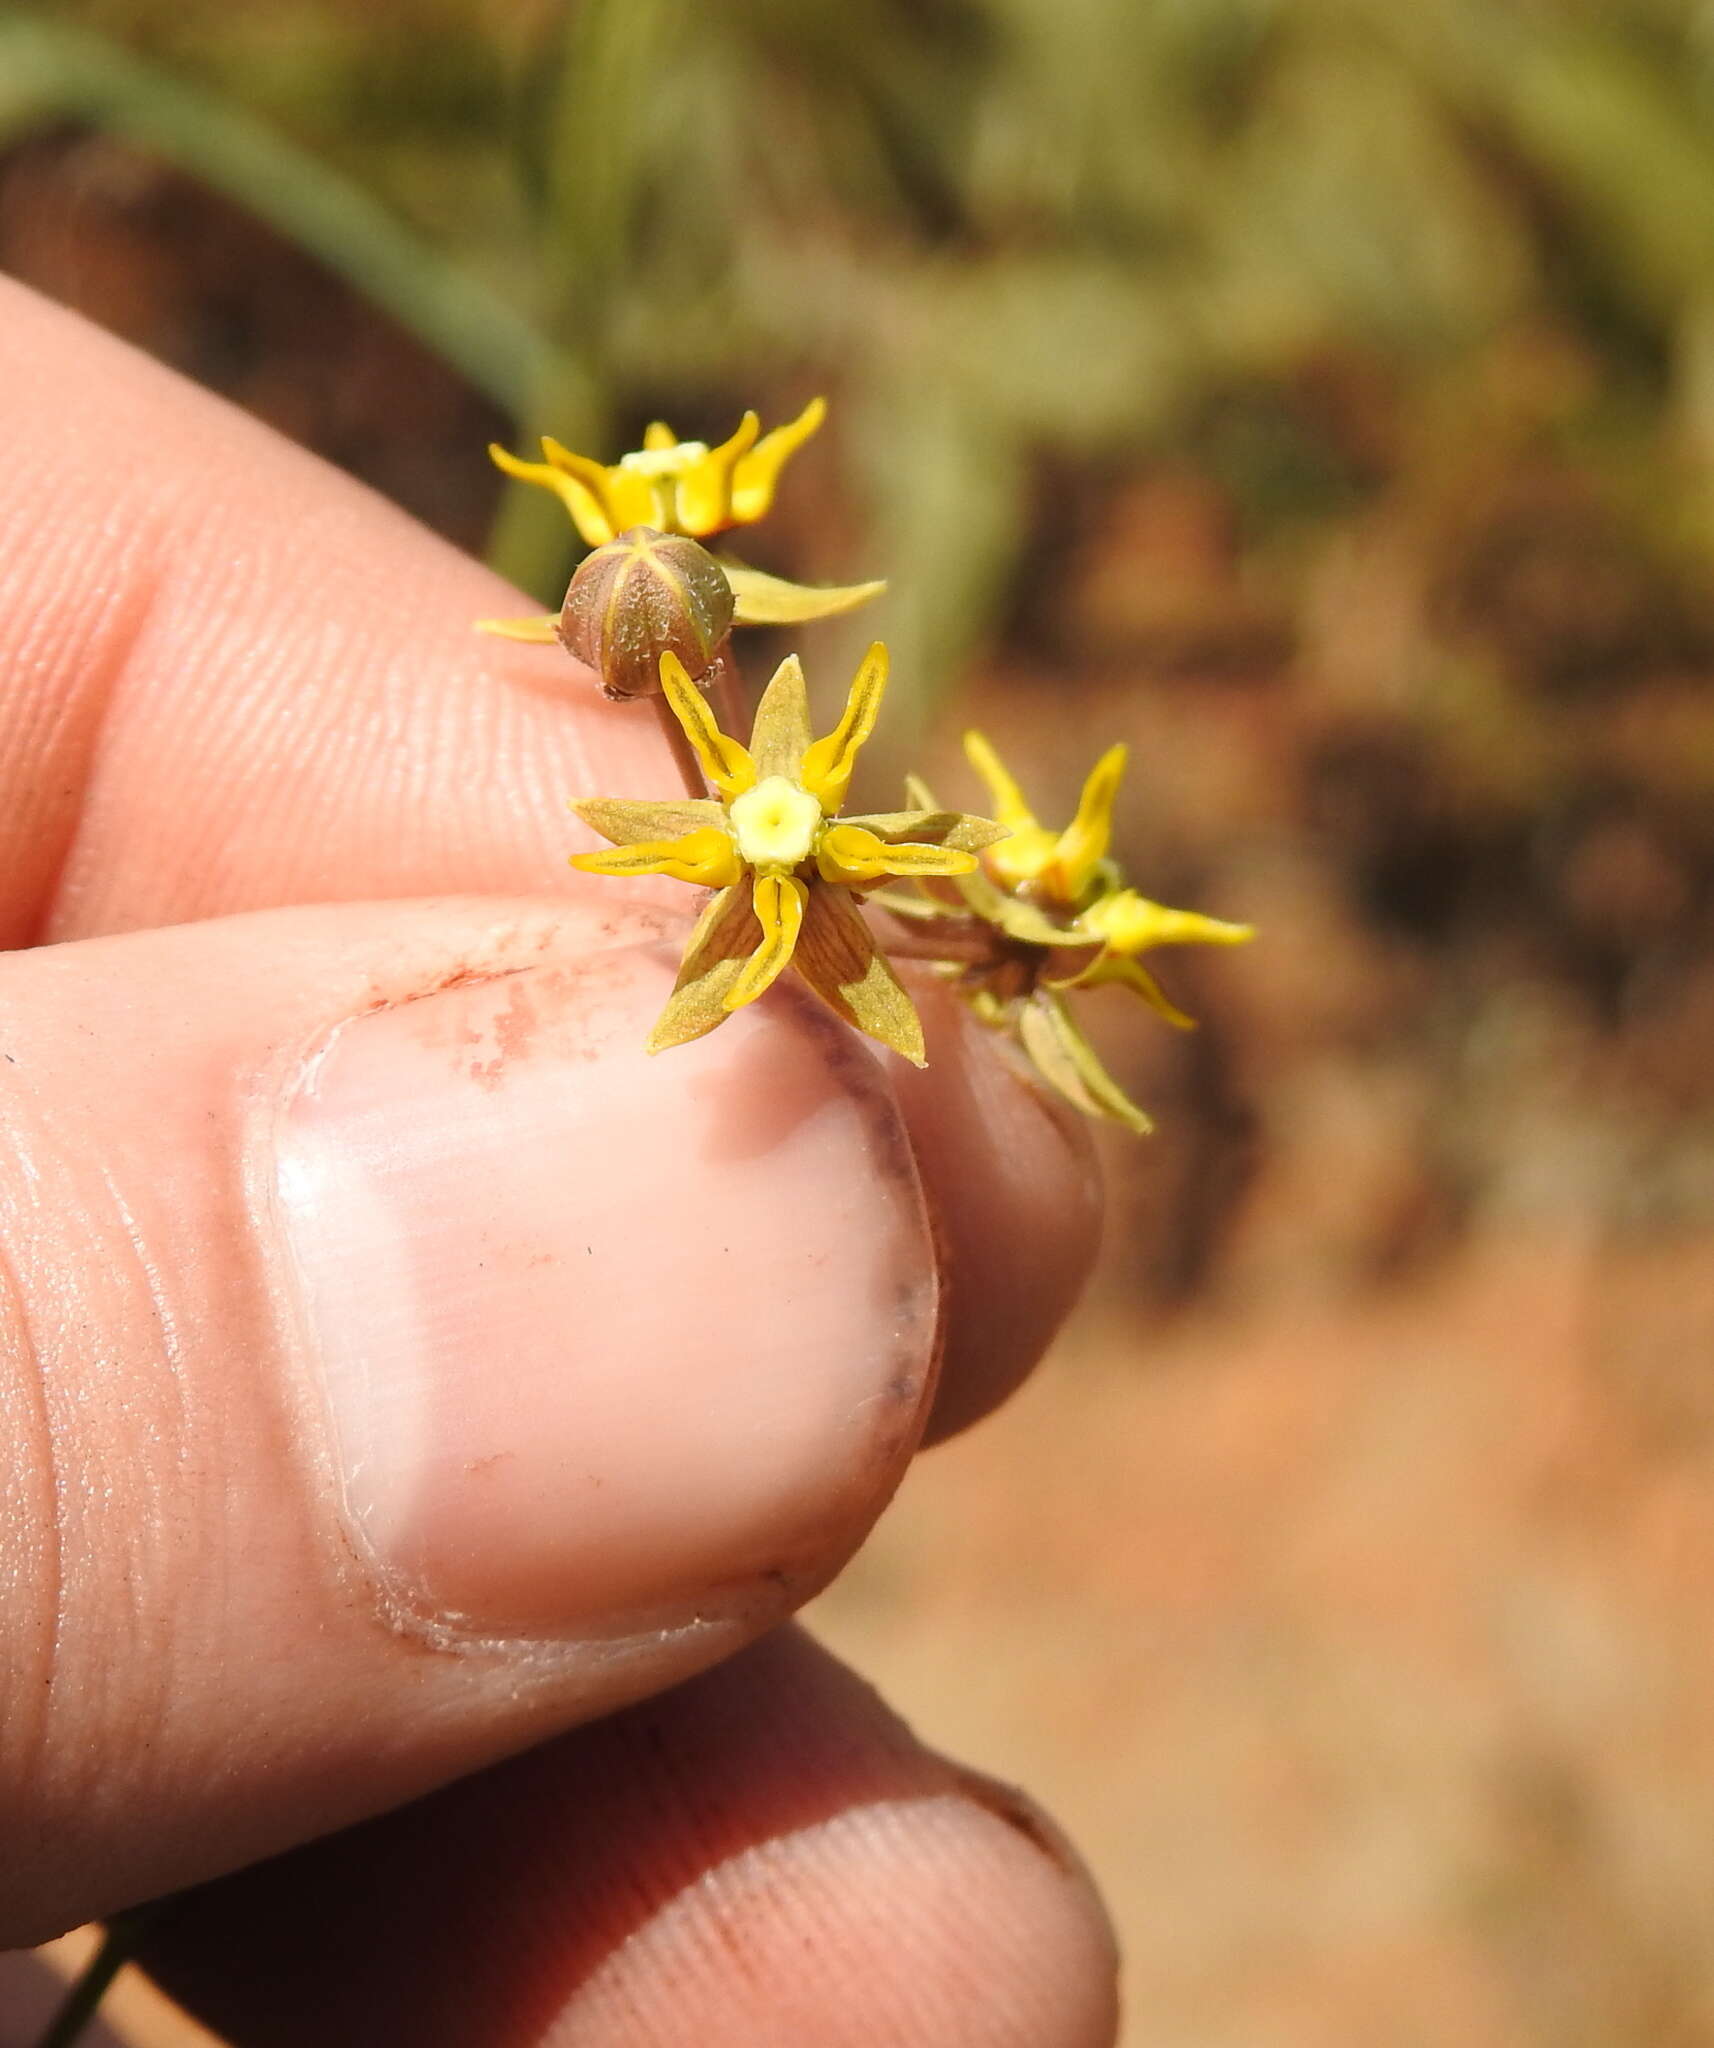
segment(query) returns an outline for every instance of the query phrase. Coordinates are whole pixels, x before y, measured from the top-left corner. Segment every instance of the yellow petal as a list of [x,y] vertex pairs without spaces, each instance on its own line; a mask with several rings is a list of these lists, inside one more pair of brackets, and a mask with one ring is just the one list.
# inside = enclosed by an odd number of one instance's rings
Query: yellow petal
[[758,778],[755,765],[748,751],[738,742],[721,732],[711,709],[676,655],[668,651],[660,656],[660,669],[664,697],[690,742],[711,784],[728,800],[753,787]]
[[888,680],[888,659],[885,645],[877,641],[868,651],[854,679],[841,720],[832,733],[811,745],[804,755],[799,780],[821,803],[824,814],[833,815],[844,801],[858,753],[875,726]]
[[651,452],[664,452],[678,446],[678,439],[674,430],[665,422],[658,420],[649,423],[644,430],[642,446],[645,450]]
[[688,942],[672,993],[646,1044],[651,1054],[697,1039],[721,1025],[730,1014],[723,1001],[757,943],[758,932],[749,889],[737,883],[720,891],[709,901]]
[[1079,928],[1099,934],[1115,954],[1131,956],[1162,945],[1195,944],[1235,945],[1249,942],[1255,936],[1254,927],[1211,918],[1195,912],[1174,909],[1142,897],[1136,890],[1124,889],[1101,898],[1078,920]]
[[[603,468],[591,463],[586,468],[596,470],[602,479],[601,501],[615,536],[640,526],[666,531],[674,531],[670,487],[646,473],[619,465]],[[570,455],[557,444],[544,440],[544,448],[556,463]],[[586,458],[569,457],[581,465]]]
[[816,861],[824,881],[851,886],[890,877],[945,877],[973,873],[978,863],[972,853],[944,846],[922,843],[890,843],[859,824],[834,824],[823,834]]
[[735,466],[756,441],[760,423],[754,411],[746,411],[733,435],[684,469],[677,481],[677,505],[679,526],[684,533],[700,537],[720,531],[732,524],[731,494]]
[[551,644],[557,642],[559,623],[557,615],[540,615],[519,619],[480,619],[474,622],[476,630],[491,636],[531,644]]
[[818,430],[825,416],[825,401],[819,397],[811,401],[795,421],[770,431],[737,464],[732,478],[731,513],[735,523],[751,523],[765,515],[772,504],[780,472],[791,455]]
[[735,598],[734,622],[747,625],[801,624],[843,614],[884,593],[885,581],[873,581],[851,586],[804,586],[723,560],[721,566]]
[[1036,826],[1037,820],[1024,798],[1019,786],[984,735],[972,728],[963,735],[964,751],[971,766],[987,787],[996,819],[1013,833]]
[[1128,757],[1128,747],[1117,742],[1102,755],[1084,783],[1074,821],[1060,834],[1055,851],[1055,879],[1065,902],[1076,903],[1085,893],[1111,843],[1113,809]]
[[608,876],[635,876],[659,874],[700,886],[722,889],[736,881],[742,869],[731,837],[719,827],[706,827],[670,840],[643,841],[570,856],[570,865],[579,871]]
[[806,885],[791,876],[758,876],[754,882],[752,907],[763,936],[722,1002],[729,1012],[754,1001],[770,987],[791,960],[802,925],[808,890]]
[[[532,463],[514,456],[494,442],[488,449],[492,461],[510,477],[549,489],[561,499],[583,540],[592,547],[604,545],[614,537],[615,530],[604,509],[603,498],[578,476],[570,473],[553,461]],[[558,444],[544,440],[544,448],[558,448]],[[599,477],[599,465],[589,464]],[[572,458],[581,463],[584,458]]]

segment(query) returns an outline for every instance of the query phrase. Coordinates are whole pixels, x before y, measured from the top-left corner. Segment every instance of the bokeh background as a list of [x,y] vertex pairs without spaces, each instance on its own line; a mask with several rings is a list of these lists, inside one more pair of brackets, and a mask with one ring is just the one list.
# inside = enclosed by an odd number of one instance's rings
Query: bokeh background
[[64,0],[0,10],[0,264],[264,417],[556,602],[568,565],[563,518],[544,496],[502,489],[482,444],[541,432],[613,456],[656,414],[712,441],[752,402],[770,423],[825,390],[835,410],[747,549],[759,565],[821,581],[892,574],[884,605],[815,634],[810,673],[832,691],[861,636],[884,633],[901,677],[892,745],[971,798],[955,735],[974,718],[1024,762],[1044,813],[1064,812],[1099,744],[1131,741],[1120,850],[1146,893],[1260,925],[1255,947],[1164,964],[1201,1031],[1181,1038],[1109,990],[1084,1015],[1159,1135],[1103,1143],[1113,1214],[1096,1288],[1039,1380],[995,1423],[923,1461],[882,1530],[815,1619],[928,1736],[1036,1789],[1063,1816],[1110,1891],[1127,1953],[1130,2048],[1687,2048],[1714,2041],[1714,128],[1714,6],[1699,0],[353,0]]

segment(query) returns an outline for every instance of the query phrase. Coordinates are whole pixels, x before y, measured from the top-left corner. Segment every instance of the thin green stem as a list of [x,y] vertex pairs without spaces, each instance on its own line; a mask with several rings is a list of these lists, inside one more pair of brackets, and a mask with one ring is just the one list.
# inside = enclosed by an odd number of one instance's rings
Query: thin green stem
[[72,2048],[88,2026],[117,1974],[134,1956],[142,1932],[159,1911],[158,1906],[145,1906],[114,1915],[106,1924],[103,1940],[87,1965],[70,1986],[66,1996],[36,2048]]
[[666,739],[687,794],[695,800],[705,800],[711,793],[695,751],[663,695],[657,694],[652,699],[659,724]]

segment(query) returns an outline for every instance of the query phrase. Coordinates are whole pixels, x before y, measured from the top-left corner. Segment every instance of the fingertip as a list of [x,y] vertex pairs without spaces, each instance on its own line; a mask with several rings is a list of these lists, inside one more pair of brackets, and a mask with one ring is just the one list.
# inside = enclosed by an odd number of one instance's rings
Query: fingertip
[[1117,1952],[1105,1913],[1074,1851],[1022,1798],[925,1750],[867,1686],[795,1631],[785,1629],[692,1683],[386,1818],[188,1896],[149,1942],[149,1959],[171,1989],[242,2048],[294,2048],[304,2040],[410,2040],[422,2048],[490,2048],[575,2040],[583,2048],[754,2048],[815,2043],[817,2048],[1110,2048],[1117,2027]]
[[1086,1123],[1035,1080],[1003,1035],[982,1024],[943,984],[928,982],[913,987],[930,1043],[928,1071],[899,1070],[896,1084],[939,1235],[947,1307],[941,1380],[926,1440],[935,1442],[968,1426],[1005,1401],[1040,1359],[1087,1281],[1100,1244],[1103,1190]]

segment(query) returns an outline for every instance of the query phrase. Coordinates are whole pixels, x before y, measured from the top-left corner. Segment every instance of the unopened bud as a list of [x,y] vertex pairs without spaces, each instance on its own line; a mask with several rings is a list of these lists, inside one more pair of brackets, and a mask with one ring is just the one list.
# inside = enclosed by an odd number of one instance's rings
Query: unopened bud
[[559,638],[568,651],[597,672],[606,696],[621,701],[658,693],[661,654],[673,652],[694,681],[706,673],[733,624],[733,590],[714,558],[694,540],[636,526],[585,557],[572,578],[559,619]]

